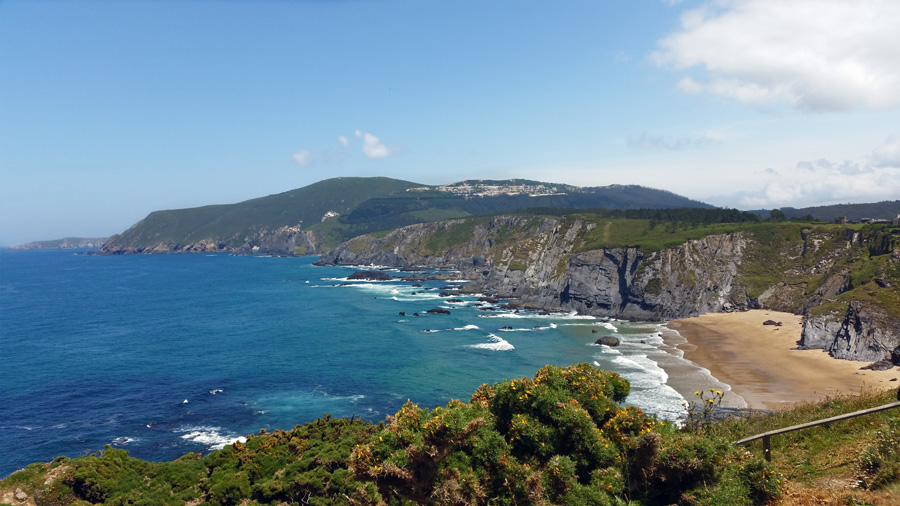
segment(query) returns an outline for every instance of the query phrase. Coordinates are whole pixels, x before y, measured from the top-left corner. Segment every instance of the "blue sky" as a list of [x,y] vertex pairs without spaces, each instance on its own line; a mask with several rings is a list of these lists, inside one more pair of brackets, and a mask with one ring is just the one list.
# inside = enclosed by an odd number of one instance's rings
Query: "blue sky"
[[335,176],[388,176],[431,185],[473,178],[526,178],[579,185],[635,184],[664,189],[721,206],[744,209],[900,199],[900,20],[900,2],[889,0],[784,0],[474,1],[437,2],[381,0],[102,1],[0,0],[0,246],[68,236],[104,236],[122,231],[154,210],[234,202],[285,191]]

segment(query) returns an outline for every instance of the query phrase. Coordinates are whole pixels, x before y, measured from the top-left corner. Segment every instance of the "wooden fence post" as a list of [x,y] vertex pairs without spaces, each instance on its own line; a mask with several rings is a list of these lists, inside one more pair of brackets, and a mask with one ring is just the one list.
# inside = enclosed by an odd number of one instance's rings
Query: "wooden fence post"
[[[757,439],[762,439],[763,443],[763,450],[766,461],[771,462],[771,436],[821,425],[827,425],[836,421],[843,420],[895,408],[900,408],[900,401],[891,403],[850,413],[840,415],[820,420],[775,430],[753,436],[734,442],[735,445],[744,445]],[[898,391],[898,399],[900,399],[900,391]]]

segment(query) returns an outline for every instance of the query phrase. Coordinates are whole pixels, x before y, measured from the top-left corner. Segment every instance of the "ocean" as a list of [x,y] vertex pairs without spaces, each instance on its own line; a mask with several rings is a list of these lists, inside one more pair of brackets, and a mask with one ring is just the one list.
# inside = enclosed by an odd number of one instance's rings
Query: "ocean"
[[[328,413],[336,417],[353,416],[378,422],[409,399],[426,408],[442,405],[454,398],[466,400],[479,385],[517,377],[530,377],[545,364],[564,366],[585,361],[629,378],[633,390],[627,401],[668,420],[683,417],[684,386],[676,389],[669,373],[678,370],[700,388],[715,383],[707,371],[683,360],[674,343],[680,337],[661,322],[623,322],[578,315],[483,310],[475,296],[459,296],[456,303],[438,294],[453,282],[365,281],[347,281],[354,268],[313,266],[314,257],[276,258],[262,256],[196,255],[100,256],[72,250],[28,251],[0,250],[0,478],[32,462],[84,455],[110,445],[127,449],[132,456],[153,461],[170,460],[188,452],[208,452],[259,430],[288,429]],[[622,345],[612,348],[593,344],[601,335],[619,336]],[[427,314],[429,308],[449,309],[450,315]]]

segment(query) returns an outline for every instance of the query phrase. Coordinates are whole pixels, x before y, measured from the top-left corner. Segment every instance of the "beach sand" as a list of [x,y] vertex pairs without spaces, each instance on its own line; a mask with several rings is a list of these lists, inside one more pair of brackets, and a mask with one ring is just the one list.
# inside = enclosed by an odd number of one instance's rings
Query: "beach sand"
[[[739,313],[711,314],[669,322],[668,327],[678,332],[684,339],[673,344],[685,352],[683,357],[710,371],[713,377],[731,387],[731,391],[744,400],[750,409],[780,409],[801,401],[811,401],[838,394],[854,394],[900,387],[900,374],[900,369],[896,368],[886,371],[859,370],[869,363],[834,359],[822,350],[796,350],[802,327],[800,315],[764,310],[753,310]],[[689,400],[698,400],[693,392],[704,388],[708,385],[691,386],[671,385]],[[740,407],[740,400],[731,396],[722,404]],[[782,326],[763,326],[765,320],[782,321]]]

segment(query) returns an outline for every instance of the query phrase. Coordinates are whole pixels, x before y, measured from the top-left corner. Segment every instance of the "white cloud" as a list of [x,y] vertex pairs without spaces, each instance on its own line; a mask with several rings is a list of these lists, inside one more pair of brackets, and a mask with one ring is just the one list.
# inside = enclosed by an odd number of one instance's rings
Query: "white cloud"
[[308,166],[312,164],[314,159],[314,155],[311,151],[307,150],[302,150],[293,154],[292,157],[293,161],[300,167],[304,167]]
[[349,140],[346,136],[340,135],[338,137],[338,142],[345,147],[349,146],[350,141]]
[[759,191],[745,191],[740,193],[739,208],[801,207],[848,202],[874,202],[882,200],[895,200],[900,193],[900,166],[881,168],[862,162],[847,160],[837,163],[826,160],[818,160],[814,162],[799,162],[794,169],[782,169],[778,178],[769,180]]
[[397,152],[397,148],[389,147],[381,143],[378,137],[370,133],[364,132],[360,130],[355,130],[355,136],[363,139],[362,151],[368,158],[383,158],[391,155]]
[[876,167],[900,167],[900,137],[889,139],[886,142],[874,150],[871,156],[872,162]]
[[857,108],[884,109],[900,106],[900,73],[896,64],[900,59],[900,31],[896,28],[900,15],[900,1],[890,0],[714,0],[699,8],[688,10],[682,16],[680,30],[658,41],[659,48],[651,57],[657,64],[691,73],[679,81],[678,88],[687,93],[709,93],[760,106],[784,104],[806,111],[844,110]]
[[703,148],[713,144],[719,144],[721,141],[706,135],[685,136],[677,138],[653,135],[643,131],[640,135],[634,136],[630,136],[627,141],[628,146],[632,148],[643,149],[664,149],[676,151],[691,148]]

